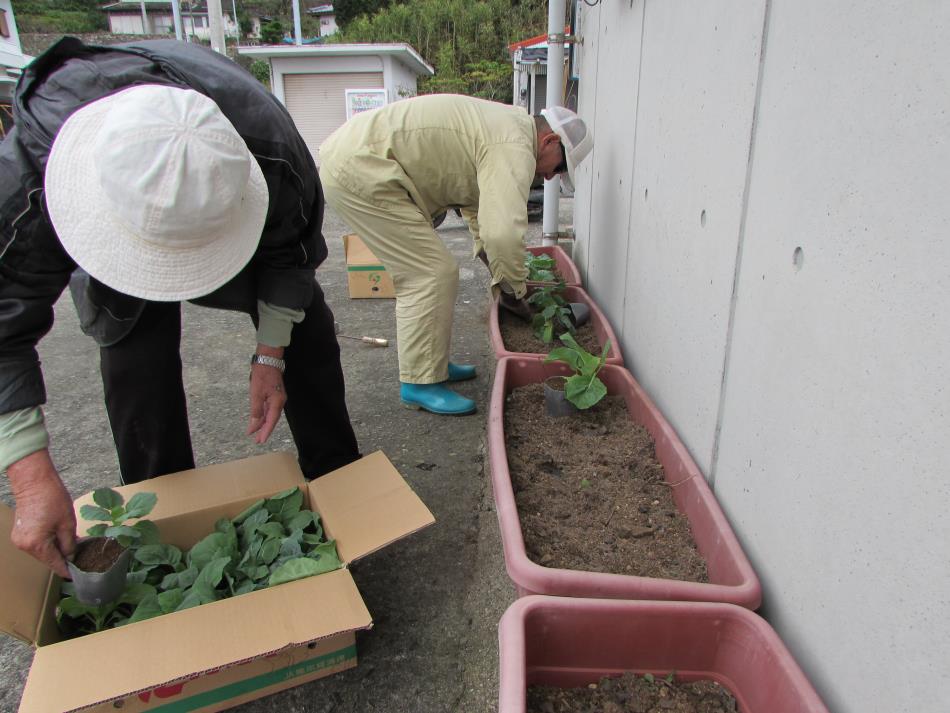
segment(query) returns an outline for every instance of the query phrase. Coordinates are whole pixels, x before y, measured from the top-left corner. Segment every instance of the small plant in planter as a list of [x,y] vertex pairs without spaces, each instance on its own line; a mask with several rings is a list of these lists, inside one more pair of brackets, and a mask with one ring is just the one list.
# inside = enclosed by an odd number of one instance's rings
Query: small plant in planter
[[[119,493],[109,488],[95,490],[93,495],[94,505],[84,504],[80,510],[81,517],[90,521],[103,521],[88,528],[86,537],[79,540],[72,562],[67,563],[73,583],[71,588],[72,594],[80,604],[96,606],[111,603],[119,598],[125,585],[127,571],[135,549],[143,542],[158,542],[158,531],[154,524],[147,520],[140,520],[151,512],[156,502],[156,496],[151,493],[138,493],[131,498],[127,504]],[[126,524],[133,519],[139,519],[135,524]]]
[[561,294],[565,286],[562,281],[554,285],[548,285],[537,288],[528,298],[527,302],[534,307],[536,311],[532,321],[532,325],[535,335],[546,344],[552,343],[555,335],[555,330],[573,334],[575,330],[570,306]]
[[607,393],[607,388],[597,376],[605,364],[611,343],[608,339],[600,356],[593,355],[580,346],[570,333],[564,333],[559,337],[565,346],[553,349],[545,359],[545,363],[558,361],[567,364],[575,373],[569,377],[558,376],[548,377],[545,381],[545,399],[549,415],[564,415],[564,408],[557,405],[558,401],[566,400],[575,409],[589,409],[601,400]]
[[556,283],[560,281],[560,277],[556,270],[556,261],[552,256],[545,254],[535,254],[530,252],[526,252],[525,259],[525,265],[528,270],[528,275],[527,280],[534,282],[545,282]]
[[318,514],[302,508],[304,493],[295,487],[269,498],[258,500],[233,519],[221,518],[215,523],[213,531],[185,552],[174,546],[155,541],[135,547],[132,570],[127,575],[124,590],[115,602],[99,606],[86,605],[76,599],[74,587],[63,586],[64,597],[57,608],[57,621],[65,635],[80,635],[139,621],[333,570],[342,567],[334,541],[326,539]]

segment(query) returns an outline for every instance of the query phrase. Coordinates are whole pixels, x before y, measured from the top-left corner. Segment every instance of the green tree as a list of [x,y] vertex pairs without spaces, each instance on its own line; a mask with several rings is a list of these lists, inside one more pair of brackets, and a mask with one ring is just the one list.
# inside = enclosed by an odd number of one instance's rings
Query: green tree
[[264,44],[280,44],[284,36],[284,28],[279,20],[272,20],[261,25],[261,39]]
[[435,77],[420,79],[420,93],[451,92],[510,102],[512,74],[508,49],[510,43],[544,32],[547,22],[545,0],[407,0],[401,3],[392,4],[373,15],[361,15],[348,22],[332,40],[338,42],[405,42],[415,48],[436,70]]
[[334,0],[333,5],[336,23],[340,27],[345,27],[353,20],[362,15],[366,15],[371,16],[390,5],[390,0]]

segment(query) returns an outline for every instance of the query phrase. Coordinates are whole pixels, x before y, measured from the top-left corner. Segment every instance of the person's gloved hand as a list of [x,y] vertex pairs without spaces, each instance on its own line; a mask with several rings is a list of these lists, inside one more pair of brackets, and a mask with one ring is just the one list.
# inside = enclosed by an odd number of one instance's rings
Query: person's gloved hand
[[516,316],[523,321],[530,322],[533,316],[533,312],[529,304],[523,299],[515,297],[504,292],[500,292],[499,303],[502,308]]
[[35,452],[10,465],[7,471],[16,505],[14,525],[10,535],[11,542],[19,549],[29,554],[46,565],[62,578],[70,578],[65,561],[73,555],[76,545],[76,522],[72,499],[62,482],[50,458],[47,449]]

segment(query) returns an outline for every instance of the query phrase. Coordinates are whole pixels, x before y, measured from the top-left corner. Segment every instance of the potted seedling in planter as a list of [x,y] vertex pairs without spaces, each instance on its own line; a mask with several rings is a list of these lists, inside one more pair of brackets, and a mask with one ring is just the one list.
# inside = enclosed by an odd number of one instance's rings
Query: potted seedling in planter
[[565,346],[553,349],[545,359],[545,363],[560,362],[567,364],[574,373],[567,377],[559,375],[547,377],[544,382],[545,404],[548,415],[557,417],[571,414],[579,410],[589,409],[601,400],[607,393],[607,388],[597,376],[605,364],[611,341],[606,343],[600,356],[593,355],[580,346],[570,333],[564,333],[559,337]]
[[550,344],[553,340],[556,328],[559,332],[567,331],[572,334],[575,330],[575,325],[571,318],[571,309],[567,302],[561,295],[564,287],[563,283],[548,285],[538,288],[528,297],[527,302],[534,308],[535,312],[532,321],[532,327],[536,336],[546,344]]
[[622,364],[623,360],[618,348],[615,335],[605,315],[581,287],[556,283],[529,283],[525,300],[535,314],[529,323],[512,315],[505,309],[501,297],[496,301],[489,315],[489,336],[497,358],[513,356],[543,360],[550,350],[551,343],[562,333],[566,332],[574,335],[578,343],[590,352],[596,354],[609,342],[610,346],[606,360],[606,364]]
[[73,559],[67,563],[71,577],[73,595],[81,604],[97,606],[114,602],[121,596],[126,583],[126,576],[134,549],[143,542],[157,541],[157,529],[151,521],[141,520],[132,525],[127,524],[129,520],[142,518],[150,513],[156,503],[156,496],[151,493],[137,493],[126,503],[120,494],[109,488],[95,490],[93,495],[94,505],[84,504],[79,512],[83,519],[99,522],[87,530],[87,536],[79,540]]
[[535,254],[530,252],[526,252],[525,259],[525,265],[528,270],[528,274],[527,281],[532,282],[556,283],[560,280],[555,259],[551,256],[546,254]]
[[[525,249],[528,254],[526,258],[526,265],[529,269],[528,284],[563,281],[570,286],[580,286],[582,282],[580,274],[576,266],[566,251],[557,245],[549,246],[530,246]],[[543,258],[542,262],[534,262],[531,258]],[[551,277],[542,275],[542,271],[552,273]],[[533,267],[539,269],[538,273],[531,272]]]

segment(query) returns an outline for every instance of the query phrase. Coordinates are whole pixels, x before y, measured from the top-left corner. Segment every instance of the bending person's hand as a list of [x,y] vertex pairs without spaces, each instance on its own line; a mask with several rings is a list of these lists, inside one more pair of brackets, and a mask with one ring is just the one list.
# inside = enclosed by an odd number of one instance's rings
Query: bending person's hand
[[10,465],[7,471],[16,504],[14,524],[10,537],[14,545],[43,563],[63,578],[70,578],[65,561],[73,555],[76,545],[76,522],[72,499],[62,482],[50,458],[47,449],[35,452]]
[[254,436],[257,444],[265,443],[278,423],[282,411],[287,399],[283,384],[282,374],[279,369],[271,366],[256,364],[251,367],[250,386],[250,418],[247,430],[247,436]]
[[501,291],[499,298],[499,303],[501,307],[526,322],[530,322],[533,316],[533,312],[530,306],[524,299],[520,299]]

